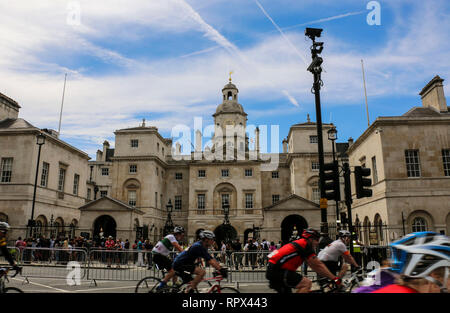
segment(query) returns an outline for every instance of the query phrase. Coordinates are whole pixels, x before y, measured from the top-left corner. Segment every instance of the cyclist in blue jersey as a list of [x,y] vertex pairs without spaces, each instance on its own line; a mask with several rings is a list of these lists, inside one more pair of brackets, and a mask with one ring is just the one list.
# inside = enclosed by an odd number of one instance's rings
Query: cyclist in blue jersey
[[[223,277],[227,277],[227,269],[221,267],[218,261],[213,258],[207,251],[208,247],[212,246],[214,242],[215,236],[213,232],[205,230],[200,233],[200,240],[196,242],[187,250],[179,254],[175,259],[173,263],[173,268],[185,282],[191,282],[190,288],[186,289],[187,292],[194,290],[204,277],[206,272],[203,268],[195,265],[197,258],[203,258],[210,265],[220,272]],[[195,278],[192,278],[191,274],[195,274]]]

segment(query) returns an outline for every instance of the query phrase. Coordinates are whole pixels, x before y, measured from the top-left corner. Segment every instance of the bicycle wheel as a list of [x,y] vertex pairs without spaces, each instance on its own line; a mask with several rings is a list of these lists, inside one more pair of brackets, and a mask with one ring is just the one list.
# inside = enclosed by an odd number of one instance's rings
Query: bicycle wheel
[[160,284],[161,280],[160,278],[150,276],[144,278],[138,282],[135,289],[135,293],[157,293],[156,287]]
[[17,288],[13,287],[7,287],[9,288],[4,288],[4,293],[23,293],[23,291]]
[[[220,289],[220,293],[240,293],[240,291],[232,287],[221,287]],[[218,290],[215,290],[214,293],[218,293]]]

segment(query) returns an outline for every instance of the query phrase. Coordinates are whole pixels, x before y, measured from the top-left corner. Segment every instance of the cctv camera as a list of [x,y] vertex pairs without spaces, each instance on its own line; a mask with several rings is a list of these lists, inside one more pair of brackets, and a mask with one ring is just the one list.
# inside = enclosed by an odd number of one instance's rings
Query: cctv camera
[[315,37],[320,37],[323,30],[324,29],[312,28],[306,28],[305,33],[305,35],[309,37],[310,39],[314,41]]

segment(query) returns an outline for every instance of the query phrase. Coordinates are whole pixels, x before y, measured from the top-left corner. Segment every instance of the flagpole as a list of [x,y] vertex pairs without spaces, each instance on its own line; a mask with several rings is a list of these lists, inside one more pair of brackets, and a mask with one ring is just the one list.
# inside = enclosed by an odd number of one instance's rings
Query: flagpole
[[365,75],[363,61],[361,58],[362,71],[363,77],[363,81],[365,97],[366,109],[367,117],[368,127],[370,127],[370,123],[368,107],[367,94],[366,88]]
[[66,72],[65,77],[63,91],[61,106],[59,122],[58,131],[58,137],[59,137],[61,126],[62,115],[63,107],[65,92],[66,82],[67,74]]

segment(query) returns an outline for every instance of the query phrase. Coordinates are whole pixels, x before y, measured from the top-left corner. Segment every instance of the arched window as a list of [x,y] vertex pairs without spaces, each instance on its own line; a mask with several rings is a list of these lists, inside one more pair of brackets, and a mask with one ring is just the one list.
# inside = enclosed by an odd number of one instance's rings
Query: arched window
[[232,93],[233,92],[229,91],[227,96],[228,98],[228,100],[232,100]]
[[426,231],[427,229],[427,224],[425,219],[421,217],[417,217],[413,219],[412,224],[412,232],[419,232]]

